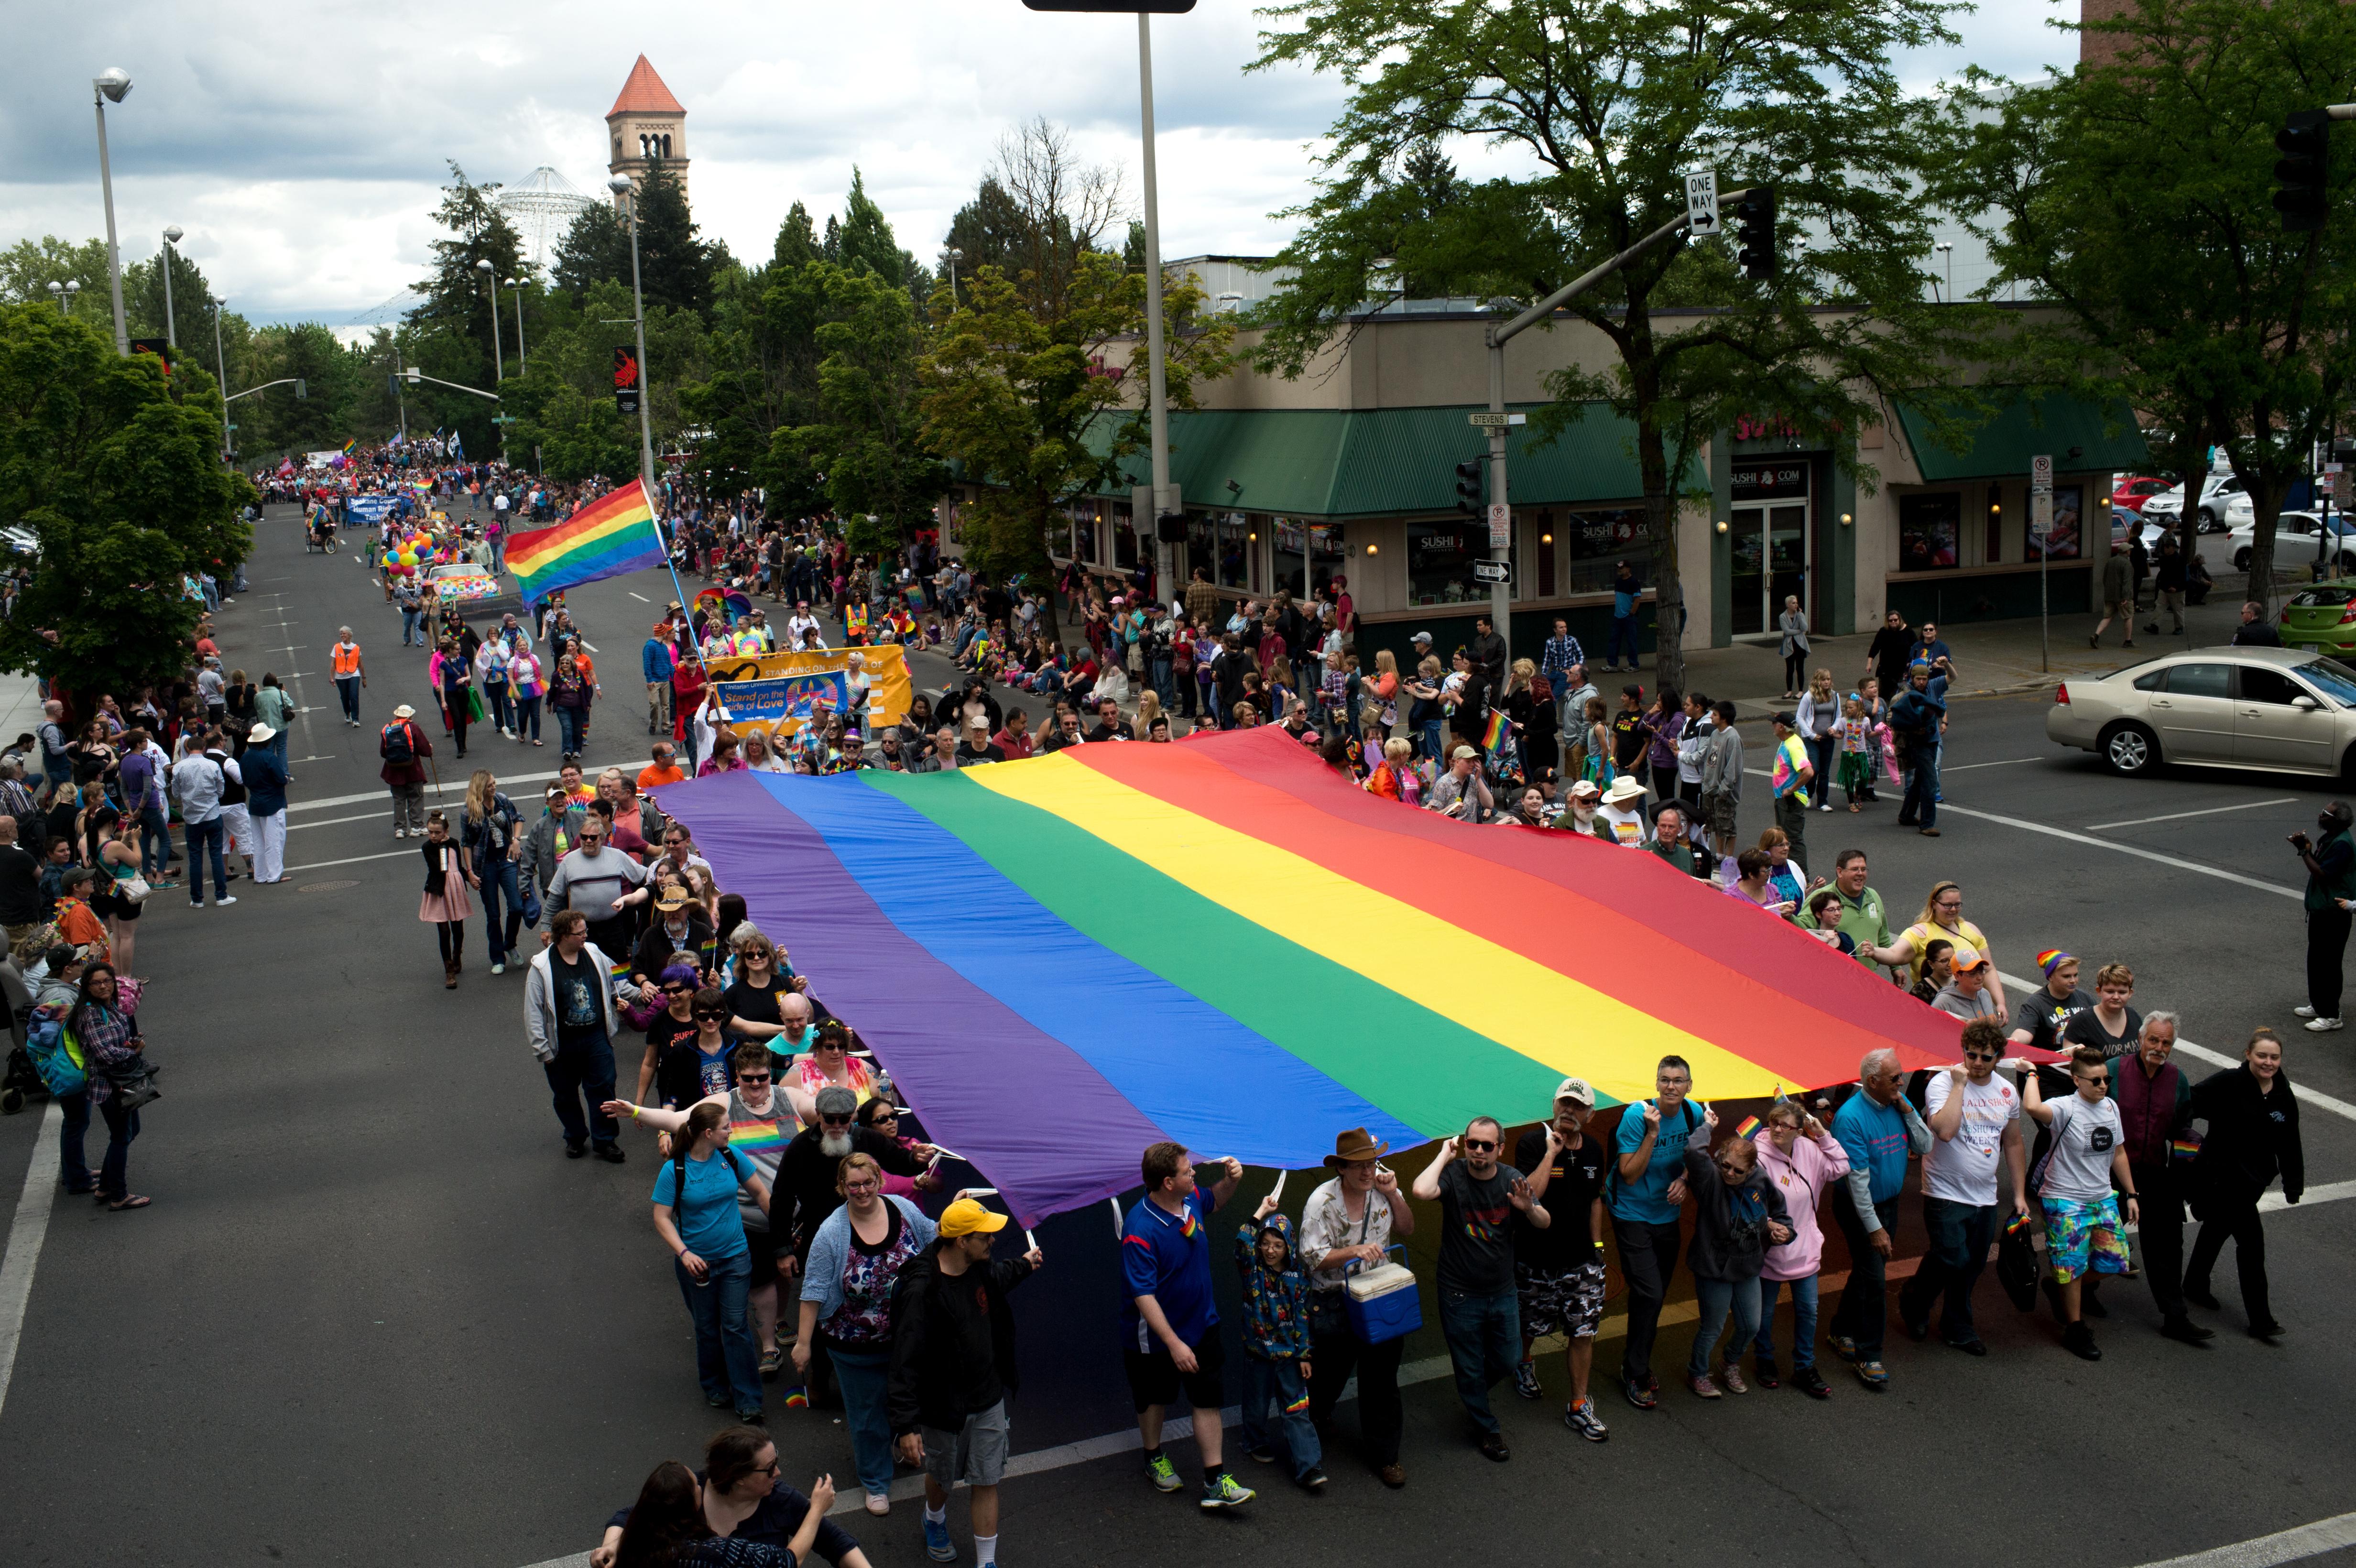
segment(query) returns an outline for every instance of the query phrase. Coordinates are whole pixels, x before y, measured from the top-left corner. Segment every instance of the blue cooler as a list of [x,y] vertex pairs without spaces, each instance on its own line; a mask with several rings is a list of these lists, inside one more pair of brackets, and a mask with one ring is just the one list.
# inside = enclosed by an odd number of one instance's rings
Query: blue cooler
[[1401,1264],[1388,1261],[1350,1277],[1345,1287],[1345,1309],[1352,1332],[1364,1344],[1377,1344],[1398,1339],[1422,1327],[1416,1275]]

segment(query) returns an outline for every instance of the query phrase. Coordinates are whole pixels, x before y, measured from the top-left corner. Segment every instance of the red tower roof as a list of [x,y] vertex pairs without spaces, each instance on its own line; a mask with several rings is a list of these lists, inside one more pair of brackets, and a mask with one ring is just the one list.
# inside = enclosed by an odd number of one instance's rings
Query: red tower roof
[[687,112],[670,92],[642,52],[638,57],[614,105],[606,116],[608,120],[626,112],[683,114]]

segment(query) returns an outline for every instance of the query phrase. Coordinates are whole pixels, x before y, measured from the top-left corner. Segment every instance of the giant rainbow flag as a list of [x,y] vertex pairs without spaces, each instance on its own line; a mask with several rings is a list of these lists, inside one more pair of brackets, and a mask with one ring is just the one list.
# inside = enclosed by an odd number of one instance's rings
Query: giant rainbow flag
[[523,603],[530,606],[560,590],[663,564],[667,554],[654,522],[655,509],[642,481],[634,480],[556,524],[513,534],[506,553],[507,567],[517,578]]
[[1819,942],[1647,856],[1559,831],[1462,825],[1366,795],[1272,727],[1163,745],[1102,742],[1018,763],[919,776],[868,770],[827,778],[739,772],[669,785],[659,794],[753,917],[877,1053],[936,1141],[971,1160],[1026,1222],[1134,1188],[1140,1152],[1157,1139],[1279,1169],[1316,1166],[1342,1130],[1363,1125],[1398,1148],[1456,1131],[1474,1114],[1535,1121],[1565,1074],[1586,1077],[1612,1104],[1647,1096],[1661,1055],[1686,1056],[1705,1101],[1852,1081],[1866,1051],[1895,1045],[1911,1069],[1953,1061],[1957,1025]]

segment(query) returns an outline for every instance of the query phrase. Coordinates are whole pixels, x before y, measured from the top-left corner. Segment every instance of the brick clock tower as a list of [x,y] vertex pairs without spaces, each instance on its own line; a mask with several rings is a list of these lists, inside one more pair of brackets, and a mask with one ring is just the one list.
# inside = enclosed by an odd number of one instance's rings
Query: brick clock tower
[[[2080,63],[2083,66],[2108,64],[2115,59],[2120,49],[2115,36],[2081,31],[2080,35]],[[2081,22],[2086,24],[2114,19],[2130,11],[2129,0],[2080,0]]]
[[687,183],[689,160],[683,124],[686,112],[642,53],[637,59],[606,118],[609,138],[609,173],[626,175],[636,183],[643,179],[651,163],[658,158],[675,174],[684,193]]

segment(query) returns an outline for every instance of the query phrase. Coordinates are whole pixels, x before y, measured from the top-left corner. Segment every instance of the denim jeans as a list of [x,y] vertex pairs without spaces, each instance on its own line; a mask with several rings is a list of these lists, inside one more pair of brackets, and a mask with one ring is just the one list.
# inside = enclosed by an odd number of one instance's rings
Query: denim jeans
[[1151,684],[1165,711],[1169,711],[1173,703],[1173,666],[1171,658],[1165,656],[1151,660]]
[[581,751],[584,713],[579,709],[559,707],[555,710],[561,736],[562,751],[568,755],[577,754]]
[[[1856,1209],[1846,1181],[1835,1185],[1832,1201],[1833,1214],[1847,1243],[1852,1267],[1829,1326],[1829,1333],[1854,1339],[1859,1360],[1878,1360],[1886,1339],[1886,1258],[1871,1246],[1866,1228]],[[1872,1206],[1882,1230],[1892,1232],[1898,1213],[1893,1200]]]
[[757,1350],[748,1312],[751,1264],[748,1252],[725,1259],[707,1259],[707,1277],[700,1282],[676,1259],[673,1266],[694,1328],[699,1381],[707,1397],[731,1399],[739,1415],[761,1411],[764,1402]]
[[1623,1345],[1622,1373],[1622,1381],[1643,1381],[1651,1378],[1650,1359],[1665,1296],[1682,1246],[1681,1237],[1676,1223],[1658,1224],[1613,1217],[1611,1221],[1619,1251],[1622,1271],[1628,1286],[1627,1333]]
[[528,739],[536,741],[541,738],[541,720],[542,697],[535,695],[517,698],[515,718],[513,726],[518,741]]
[[1442,758],[1443,723],[1441,720],[1434,719],[1424,721],[1420,727],[1421,756],[1438,761]]
[[[1242,1408],[1242,1440],[1247,1451],[1274,1447],[1280,1434],[1289,1458],[1290,1474],[1296,1481],[1318,1467],[1323,1454],[1296,1358],[1267,1360],[1248,1349],[1244,1360],[1244,1392]],[[1273,1428],[1269,1418],[1271,1403],[1275,1412]]]
[[358,676],[336,677],[334,681],[343,713],[348,720],[357,722],[359,716],[359,679]]
[[1621,650],[1624,643],[1628,663],[1633,668],[1639,661],[1636,616],[1631,615],[1623,617],[1616,616],[1612,621],[1607,644],[1606,665],[1617,665],[1620,661]]
[[1925,1322],[1933,1301],[1945,1295],[1940,1320],[1941,1337],[1951,1343],[1967,1343],[1978,1338],[1973,1320],[1971,1296],[1994,1239],[1999,1205],[1975,1206],[1927,1195],[1922,1200],[1929,1243],[1915,1275],[1901,1289],[1900,1308],[1907,1322]]
[[409,645],[414,641],[420,641],[419,624],[420,612],[419,608],[403,605],[402,610],[402,645]]
[[172,862],[172,845],[168,822],[163,806],[152,804],[139,812],[140,843],[143,871],[151,880],[166,873]]
[[1814,1346],[1818,1320],[1819,1276],[1814,1275],[1786,1282],[1762,1278],[1758,1283],[1758,1327],[1753,1341],[1754,1353],[1763,1364],[1776,1360],[1773,1338],[1774,1304],[1784,1285],[1788,1283],[1794,1306],[1794,1329],[1791,1365],[1795,1371],[1812,1367],[1815,1362]]
[[224,822],[216,816],[208,821],[184,824],[187,841],[188,885],[192,904],[202,906],[204,858],[209,851],[217,901],[227,897],[227,870],[224,854]]
[[559,1044],[554,1059],[542,1065],[552,1090],[554,1108],[568,1145],[578,1145],[590,1136],[600,1146],[612,1145],[617,1138],[618,1123],[602,1111],[602,1104],[614,1096],[616,1071],[611,1045],[601,1029],[593,1041],[570,1047]]
[[1717,1279],[1696,1276],[1698,1323],[1687,1366],[1688,1377],[1707,1377],[1711,1368],[1713,1352],[1726,1327],[1730,1309],[1736,1332],[1728,1346],[1726,1360],[1731,1361],[1739,1359],[1742,1346],[1756,1336],[1762,1302],[1754,1281]]
[[60,1179],[70,1193],[88,1193],[95,1183],[86,1161],[86,1136],[91,1120],[91,1106],[87,1090],[56,1097],[63,1115],[60,1140]]
[[1440,1317],[1453,1371],[1457,1392],[1475,1427],[1484,1435],[1495,1435],[1501,1428],[1491,1408],[1488,1389],[1512,1375],[1521,1355],[1518,1297],[1511,1286],[1501,1292],[1483,1296],[1441,1288],[1439,1292]]
[[[494,964],[501,963],[517,949],[522,923],[519,863],[502,853],[477,851],[474,867],[478,877],[490,958]],[[502,904],[506,914],[502,923]]]
[[1900,825],[1929,828],[1936,826],[1936,807],[1939,796],[1939,774],[1936,751],[1933,747],[1918,745],[1911,753],[1904,796],[1899,813]]
[[506,731],[513,728],[512,710],[509,684],[487,684],[484,689],[495,730]]
[[140,1131],[140,1118],[137,1110],[123,1110],[119,1094],[100,1104],[97,1108],[108,1130],[109,1141],[98,1177],[98,1191],[110,1200],[118,1200],[128,1194],[127,1164],[129,1147]]
[[853,1445],[854,1467],[862,1488],[870,1494],[889,1494],[895,1473],[887,1396],[890,1350],[855,1351],[835,1344],[827,1349],[843,1400],[844,1417]]

